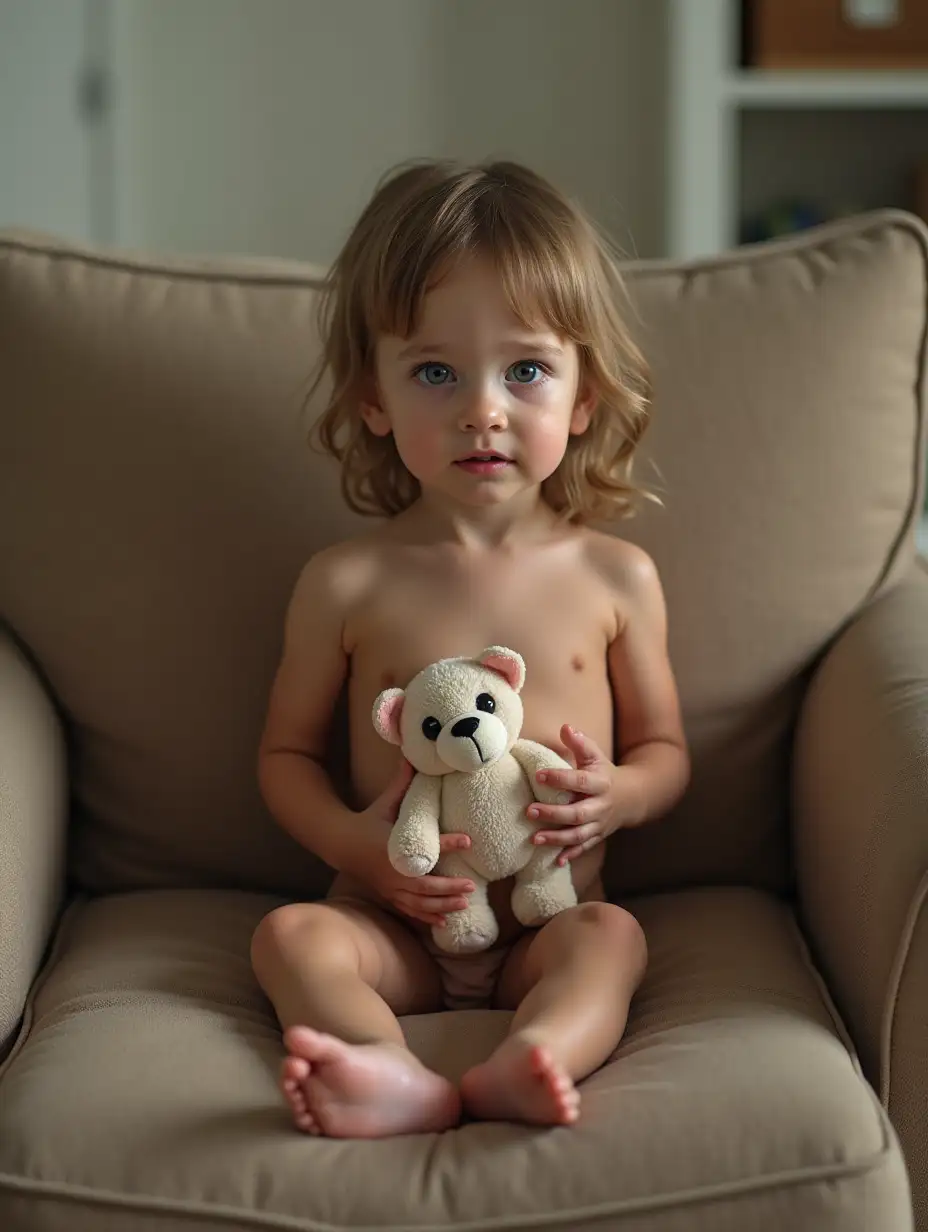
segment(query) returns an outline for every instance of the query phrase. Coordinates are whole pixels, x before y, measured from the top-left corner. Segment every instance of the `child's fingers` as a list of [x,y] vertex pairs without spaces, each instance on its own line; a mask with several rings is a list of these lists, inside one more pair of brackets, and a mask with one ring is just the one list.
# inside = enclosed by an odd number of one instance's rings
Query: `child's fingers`
[[533,838],[534,844],[566,847],[570,848],[577,845],[589,844],[593,840],[599,837],[599,828],[597,823],[592,822],[584,825],[553,831],[539,831]]
[[457,897],[474,892],[475,884],[467,878],[444,877],[439,875],[426,875],[416,879],[415,894],[432,898],[438,896],[453,896]]
[[432,914],[442,915],[446,913],[464,910],[467,906],[467,901],[464,896],[456,897],[420,897],[417,909]]
[[589,821],[591,811],[598,806],[590,802],[595,801],[595,797],[582,797],[579,801],[566,805],[544,804],[537,801],[527,808],[527,815],[530,820],[546,824],[551,824],[559,826],[566,826],[583,824]]
[[563,866],[568,864],[602,841],[602,836],[598,835],[593,838],[566,850],[560,853],[557,858],[558,865]]
[[421,901],[416,901],[415,896],[397,895],[393,901],[393,905],[406,916],[430,926],[443,926],[446,922],[443,914],[425,909]]
[[561,737],[565,745],[572,750],[576,758],[578,766],[589,765],[599,761],[605,760],[605,756],[593,740],[569,725],[564,725],[561,729]]
[[410,918],[415,919],[431,927],[445,927],[446,923],[445,917],[424,912],[417,913],[411,911],[406,913]]
[[575,829],[566,829],[559,831],[539,831],[532,840],[535,845],[545,845],[567,847],[577,842]]
[[608,782],[600,772],[593,770],[547,769],[536,772],[536,780],[547,787],[575,792],[582,795],[594,795],[603,794],[608,788]]
[[448,833],[440,835],[440,851],[443,852],[459,850],[465,850],[471,848],[471,840],[468,835],[461,833]]
[[468,904],[467,895],[459,890],[450,890],[440,894],[422,892],[418,887],[414,890],[401,889],[396,892],[394,901],[402,903],[404,907],[416,911],[423,911],[433,914],[443,914],[449,911],[457,911],[465,909]]

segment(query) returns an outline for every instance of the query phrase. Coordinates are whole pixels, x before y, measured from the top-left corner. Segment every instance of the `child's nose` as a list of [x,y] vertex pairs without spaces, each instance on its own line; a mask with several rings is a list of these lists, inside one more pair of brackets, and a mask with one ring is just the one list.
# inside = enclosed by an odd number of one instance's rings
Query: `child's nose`
[[481,390],[468,400],[461,413],[460,426],[462,430],[476,432],[492,429],[504,429],[507,425],[507,417],[498,397],[489,391]]

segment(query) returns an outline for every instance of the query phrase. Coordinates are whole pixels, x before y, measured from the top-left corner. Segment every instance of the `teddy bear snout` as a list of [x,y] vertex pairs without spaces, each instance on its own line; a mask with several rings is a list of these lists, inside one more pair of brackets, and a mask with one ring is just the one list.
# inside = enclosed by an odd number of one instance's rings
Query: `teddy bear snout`
[[497,715],[485,714],[463,714],[456,718],[449,718],[437,740],[437,751],[443,762],[455,770],[467,773],[478,771],[495,763],[507,750],[512,743],[505,725]]

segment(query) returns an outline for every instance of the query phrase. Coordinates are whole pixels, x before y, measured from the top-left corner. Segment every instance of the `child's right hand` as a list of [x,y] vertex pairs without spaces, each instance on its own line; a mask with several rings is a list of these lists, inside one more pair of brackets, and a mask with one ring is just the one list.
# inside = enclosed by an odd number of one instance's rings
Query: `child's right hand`
[[[464,909],[467,905],[467,895],[476,888],[469,879],[428,874],[420,877],[409,877],[394,869],[387,856],[387,845],[390,829],[396,820],[400,806],[415,772],[409,762],[403,759],[397,773],[377,799],[359,815],[364,850],[358,852],[358,858],[352,871],[395,909],[406,916],[431,926],[444,926],[446,913]],[[457,833],[440,835],[440,852],[464,850],[470,847],[471,841],[467,835]]]

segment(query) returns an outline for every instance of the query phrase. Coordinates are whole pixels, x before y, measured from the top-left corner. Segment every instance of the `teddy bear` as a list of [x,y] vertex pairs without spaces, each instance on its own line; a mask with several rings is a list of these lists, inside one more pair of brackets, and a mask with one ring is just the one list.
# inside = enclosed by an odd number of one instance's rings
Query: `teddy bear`
[[[417,674],[405,689],[391,688],[379,693],[373,708],[373,725],[384,739],[398,746],[417,772],[407,790],[389,839],[388,854],[394,869],[416,878],[436,868],[443,875],[469,878],[476,886],[465,909],[446,914],[446,923],[431,930],[436,945],[445,952],[464,953],[486,949],[498,938],[498,923],[488,899],[488,883],[511,876],[516,877],[511,899],[514,916],[525,926],[537,926],[577,902],[570,866],[556,863],[561,848],[532,844],[538,826],[525,815],[532,800],[567,804],[573,796],[536,782],[537,770],[570,767],[555,751],[519,736],[524,716],[520,694],[526,677],[523,657],[507,647],[491,646],[475,658],[449,658],[432,663]],[[471,840],[470,849],[440,855],[439,838],[445,832],[465,833]]]

